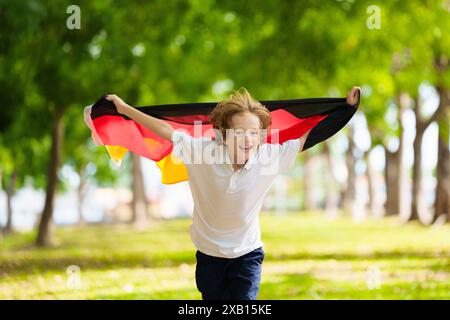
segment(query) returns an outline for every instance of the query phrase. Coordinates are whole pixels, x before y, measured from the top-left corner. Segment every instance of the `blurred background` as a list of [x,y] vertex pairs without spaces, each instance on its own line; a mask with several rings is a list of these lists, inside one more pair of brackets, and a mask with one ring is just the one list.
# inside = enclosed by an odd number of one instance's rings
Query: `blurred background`
[[266,251],[260,299],[369,299],[450,298],[450,0],[407,1],[217,1],[207,0],[133,1],[0,1],[0,92],[3,100],[0,109],[0,299],[200,299],[194,280],[195,250],[188,237],[193,205],[187,181],[165,186],[155,162],[128,153],[121,167],[113,165],[105,148],[95,146],[83,118],[83,108],[95,102],[104,93],[115,93],[132,105],[220,101],[242,85],[258,100],[318,97],[344,97],[354,84],[363,88],[359,110],[347,126],[336,135],[299,155],[294,169],[278,177],[268,194],[261,215],[262,236]]

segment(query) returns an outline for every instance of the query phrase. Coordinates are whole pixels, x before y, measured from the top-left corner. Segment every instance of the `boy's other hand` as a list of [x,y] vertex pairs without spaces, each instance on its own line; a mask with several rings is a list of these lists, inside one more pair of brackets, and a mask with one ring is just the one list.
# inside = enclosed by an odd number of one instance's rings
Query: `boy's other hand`
[[357,104],[360,98],[361,90],[361,88],[356,86],[354,86],[347,94],[347,103],[353,106]]
[[121,98],[114,94],[110,94],[105,97],[108,100],[113,102],[116,107],[117,111],[122,114],[125,114],[126,111],[130,106],[124,102]]

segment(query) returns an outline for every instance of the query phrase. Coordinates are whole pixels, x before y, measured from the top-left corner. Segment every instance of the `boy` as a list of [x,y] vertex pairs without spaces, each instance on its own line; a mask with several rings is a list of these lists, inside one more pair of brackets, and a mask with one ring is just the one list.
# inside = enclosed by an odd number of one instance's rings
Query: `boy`
[[[127,104],[115,95],[108,95],[107,99],[114,102],[118,112],[138,122],[161,137],[173,142],[173,154],[181,159],[188,170],[190,186],[194,202],[193,221],[190,228],[190,236],[196,248],[196,284],[204,300],[233,299],[257,299],[261,277],[261,267],[265,254],[260,234],[259,215],[266,194],[278,173],[284,172],[293,166],[297,155],[302,150],[309,131],[299,138],[288,140],[281,144],[267,143],[261,144],[271,123],[271,114],[262,104],[252,98],[246,89],[242,88],[228,99],[219,103],[210,114],[210,121],[216,133],[216,139],[203,137],[195,138],[185,132],[173,129],[170,124],[145,114]],[[353,87],[347,96],[347,102],[352,105],[356,103],[358,87]]]

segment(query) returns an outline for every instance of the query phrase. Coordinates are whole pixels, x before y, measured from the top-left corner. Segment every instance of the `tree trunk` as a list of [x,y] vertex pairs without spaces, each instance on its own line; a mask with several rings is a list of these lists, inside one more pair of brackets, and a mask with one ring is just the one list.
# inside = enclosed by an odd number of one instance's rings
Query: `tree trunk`
[[329,141],[324,141],[323,145],[324,147],[324,154],[327,166],[326,175],[326,182],[325,207],[326,213],[332,215],[336,215],[338,207],[339,195],[337,191],[338,187],[338,184],[334,175],[334,169],[333,171],[334,166],[333,159],[329,146]]
[[305,210],[318,210],[318,200],[316,197],[314,179],[316,179],[313,160],[313,156],[309,152],[305,152],[304,161],[304,190],[305,198],[304,204]]
[[376,194],[376,190],[374,186],[376,173],[371,163],[370,159],[370,155],[371,149],[367,150],[364,155],[365,162],[366,160],[367,172],[366,170],[368,189],[368,201],[367,205],[371,216],[378,216],[379,214],[377,211]]
[[142,172],[141,165],[140,157],[132,152],[133,173],[133,177],[132,188],[133,192],[132,209],[132,223],[137,227],[144,227],[148,224],[147,211],[147,202],[145,194],[145,190]]
[[56,112],[56,117],[52,132],[52,142],[50,158],[48,169],[48,176],[45,202],[38,229],[38,235],[36,241],[36,245],[41,247],[50,245],[52,233],[51,230],[52,227],[51,222],[53,214],[54,199],[58,182],[57,171],[58,171],[61,153],[61,147],[63,139],[63,116],[64,110],[60,107]]
[[347,182],[343,196],[343,210],[345,214],[353,215],[353,209],[355,205],[356,197],[356,192],[355,185],[356,181],[355,168],[356,160],[354,154],[355,145],[354,140],[354,129],[353,125],[350,125],[349,128],[348,143],[348,147],[345,156],[347,170],[348,174],[347,178]]
[[[422,172],[421,168],[422,164],[422,155],[421,151],[423,143],[423,137],[424,133],[431,123],[440,119],[444,113],[444,110],[449,103],[448,98],[445,94],[445,90],[441,90],[439,86],[437,89],[440,96],[440,103],[437,109],[429,119],[425,121],[421,119],[421,107],[419,98],[415,98],[415,105],[414,110],[416,121],[416,136],[414,142],[414,154],[413,177],[413,186],[412,199],[411,214],[408,220],[420,220],[420,209],[424,207],[423,202],[423,196],[421,191],[422,177]],[[445,127],[445,119],[443,119],[444,123],[443,124]],[[442,157],[438,157],[439,162]],[[433,220],[437,217],[435,214]]]
[[408,107],[409,101],[409,96],[405,94],[400,94],[397,100],[398,109],[397,120],[399,127],[399,143],[398,148],[394,153],[385,148],[386,156],[386,176],[387,188],[385,212],[385,216],[401,215],[405,208],[403,196],[404,192],[403,188],[406,188],[406,176],[407,172],[405,166],[403,165],[404,151],[404,129],[402,119],[404,113]]
[[450,119],[450,90],[444,86],[443,76],[449,71],[449,56],[441,55],[435,58],[435,69],[437,73],[438,85],[436,86],[440,99],[438,110],[436,113],[436,119],[439,127],[438,148],[438,160],[436,173],[437,177],[436,196],[434,206],[434,212],[433,221],[436,221],[442,214],[446,214],[447,221],[450,221],[450,153],[449,149]]
[[9,234],[13,232],[12,219],[13,214],[12,203],[12,199],[14,195],[17,175],[17,171],[14,171],[11,175],[6,192],[7,208],[7,219],[4,231],[5,234]]
[[421,152],[423,139],[424,129],[421,124],[416,121],[416,134],[413,146],[414,150],[413,176],[412,187],[412,194],[411,213],[408,220],[411,221],[415,220],[419,220],[419,216],[420,208],[423,208],[422,202],[423,200],[423,196],[421,191],[422,179],[422,156]]
[[[3,189],[3,169],[4,168],[0,167],[0,190]],[[0,240],[2,240],[4,232],[4,227],[2,226],[0,226]]]
[[436,173],[437,177],[436,196],[434,207],[434,212],[433,221],[435,221],[440,215],[445,214],[450,218],[450,153],[448,149],[448,137],[450,126],[448,121],[440,121],[439,124],[438,160]]
[[412,190],[412,194],[411,213],[409,217],[409,221],[418,220],[420,215],[419,213],[421,208],[423,208],[423,195],[421,191],[422,181],[422,152],[423,136],[428,124],[421,120],[421,108],[419,98],[416,98],[415,101],[414,111],[415,115],[416,133],[413,145],[414,154],[413,173]]
[[390,216],[399,214],[399,198],[398,200],[399,192],[398,192],[399,188],[398,181],[399,183],[398,174],[398,152],[392,152],[385,148],[385,160],[386,166],[385,170],[386,192],[385,216]]
[[78,217],[79,215],[78,224],[81,226],[85,225],[85,221],[83,213],[83,207],[85,196],[86,183],[85,178],[85,171],[86,167],[82,166],[79,173],[80,181],[79,185],[77,189],[78,203]]

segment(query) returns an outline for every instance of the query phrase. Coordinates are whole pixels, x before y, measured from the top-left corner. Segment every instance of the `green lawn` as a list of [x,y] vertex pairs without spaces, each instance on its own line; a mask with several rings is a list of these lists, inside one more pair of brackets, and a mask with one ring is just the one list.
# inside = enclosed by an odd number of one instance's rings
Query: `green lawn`
[[[294,214],[278,217],[265,213],[261,215],[262,234],[266,255],[263,267],[261,288],[259,299],[450,299],[450,226],[427,227],[416,224],[401,225],[394,217],[357,223],[348,218],[329,220],[321,214]],[[63,227],[55,229],[55,246],[47,249],[36,249],[30,245],[35,238],[35,233],[19,234],[5,238],[0,244],[0,299],[201,299],[195,285],[195,250],[189,238],[189,219],[154,222],[146,231],[137,231],[128,226],[111,226]],[[69,277],[65,270],[71,265],[80,266],[80,288],[69,287],[67,281]]]

